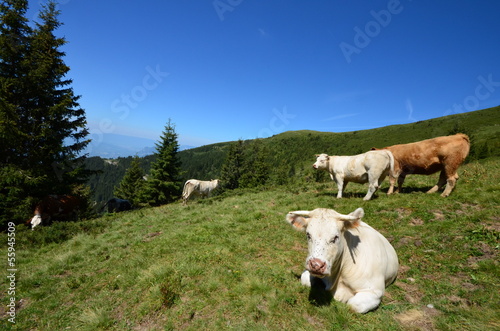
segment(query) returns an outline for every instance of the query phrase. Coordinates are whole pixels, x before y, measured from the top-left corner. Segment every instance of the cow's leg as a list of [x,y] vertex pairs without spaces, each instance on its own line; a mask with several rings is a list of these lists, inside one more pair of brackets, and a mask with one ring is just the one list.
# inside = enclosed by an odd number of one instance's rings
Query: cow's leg
[[450,194],[454,188],[459,177],[458,174],[455,173],[455,174],[447,179],[447,182],[446,187],[444,191],[441,195],[442,197],[446,197],[450,195]]
[[355,312],[362,313],[366,313],[377,308],[381,302],[381,298],[383,293],[377,293],[380,291],[369,291],[365,292],[359,292],[350,299],[349,299],[347,303]]
[[401,171],[395,169],[394,171],[390,171],[389,174],[389,180],[390,186],[388,191],[387,194],[398,193],[399,191],[397,188],[395,192],[396,183],[401,173]]
[[395,192],[396,193],[402,192],[402,187],[405,180],[406,175],[405,173],[401,173],[398,177],[398,186]]
[[440,174],[439,178],[438,183],[425,193],[434,193],[441,189],[447,182],[447,177],[448,177],[445,170],[443,169]]
[[378,185],[378,180],[374,178],[373,177],[372,175],[368,174],[369,180],[369,186],[368,191],[366,195],[363,199],[364,200],[370,200],[373,195],[377,190],[379,186]]
[[335,180],[337,184],[338,191],[337,196],[337,198],[342,198],[343,189],[347,186],[347,182],[348,181],[344,182],[344,179],[337,176],[336,176]]
[[391,175],[389,177],[389,182],[390,186],[388,190],[387,194],[390,194],[394,193],[394,188],[396,183],[397,177],[395,177]]

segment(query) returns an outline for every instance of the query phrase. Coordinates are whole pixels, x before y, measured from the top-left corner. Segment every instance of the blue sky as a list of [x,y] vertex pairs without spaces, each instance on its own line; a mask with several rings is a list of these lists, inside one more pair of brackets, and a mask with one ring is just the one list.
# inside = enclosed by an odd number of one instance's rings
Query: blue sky
[[[86,110],[88,124],[94,139],[99,139],[101,133],[115,133],[158,140],[169,118],[176,126],[180,144],[196,146],[219,142],[270,136],[284,131],[304,129],[335,132],[352,131],[406,123],[500,105],[500,2],[491,0],[465,1],[396,0],[368,1],[327,0],[321,1],[239,0],[215,0],[167,1],[163,0],[117,1],[64,0],[59,3],[61,26],[56,33],[67,40],[65,61],[71,68],[68,77],[72,79],[74,92],[82,97],[79,104]],[[30,1],[29,19],[35,17],[42,1]]]

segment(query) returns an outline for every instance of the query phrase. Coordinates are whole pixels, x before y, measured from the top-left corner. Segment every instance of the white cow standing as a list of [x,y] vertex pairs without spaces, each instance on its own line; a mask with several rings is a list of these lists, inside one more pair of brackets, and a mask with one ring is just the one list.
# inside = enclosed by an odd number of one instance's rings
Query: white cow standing
[[351,156],[330,156],[326,154],[317,155],[317,159],[313,166],[315,169],[328,171],[332,179],[337,183],[338,191],[337,198],[342,198],[342,193],[349,182],[359,183],[363,184],[368,182],[369,186],[367,194],[362,200],[370,200],[372,196],[377,190],[387,175],[394,170],[394,158],[391,152],[386,150],[379,150],[375,151],[370,151],[362,154]]
[[386,287],[393,283],[396,278],[399,266],[397,254],[386,238],[360,219],[365,215],[363,209],[359,208],[347,216],[330,209],[319,208],[312,211],[295,211],[287,214],[286,219],[295,229],[306,233],[308,241],[308,256],[306,260],[306,268],[301,277],[301,284],[311,287],[313,278],[319,278],[325,285],[325,289],[331,291],[335,300],[346,303],[355,311],[359,313],[365,313],[378,307]]
[[212,191],[218,188],[220,184],[219,179],[208,181],[203,181],[195,179],[191,179],[186,181],[184,185],[183,194],[182,192],[183,205],[187,205],[187,201],[192,194],[203,197],[209,197]]

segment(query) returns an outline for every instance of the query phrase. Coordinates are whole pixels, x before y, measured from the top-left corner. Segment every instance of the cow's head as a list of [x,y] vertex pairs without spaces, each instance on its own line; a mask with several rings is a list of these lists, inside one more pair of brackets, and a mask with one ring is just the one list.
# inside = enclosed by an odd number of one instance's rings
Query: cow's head
[[331,209],[318,208],[312,211],[295,211],[287,214],[286,219],[296,230],[306,232],[307,236],[309,254],[306,260],[306,269],[313,275],[320,278],[328,276],[332,273],[332,267],[336,266],[340,261],[344,250],[345,240],[343,236],[344,231],[349,228],[358,226],[361,219],[364,215],[363,209],[359,208],[347,215],[341,214]]
[[329,156],[326,154],[320,154],[315,156],[317,156],[317,159],[313,166],[314,169],[324,170],[328,170],[329,160]]
[[34,216],[31,220],[32,229],[33,231],[35,227],[42,223],[42,219],[41,215],[38,215],[38,214]]

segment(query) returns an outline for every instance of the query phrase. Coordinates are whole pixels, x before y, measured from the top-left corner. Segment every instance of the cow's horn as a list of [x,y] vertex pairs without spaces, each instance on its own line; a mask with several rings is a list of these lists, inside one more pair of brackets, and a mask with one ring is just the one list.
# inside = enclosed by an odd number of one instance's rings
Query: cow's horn
[[339,217],[341,220],[348,221],[360,219],[364,216],[364,211],[362,208],[358,208],[353,212],[347,215],[340,214]]
[[293,214],[299,216],[307,217],[309,216],[311,212],[309,211],[291,211],[293,212],[289,212],[289,214]]

